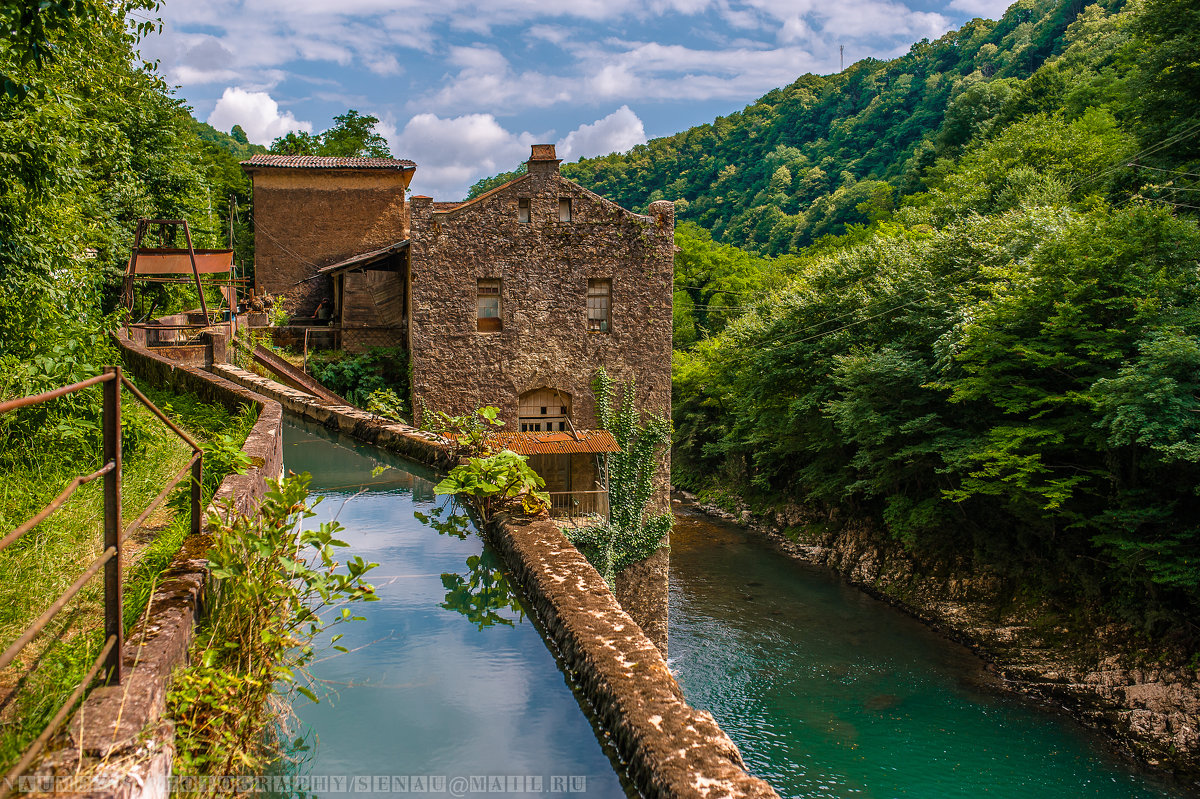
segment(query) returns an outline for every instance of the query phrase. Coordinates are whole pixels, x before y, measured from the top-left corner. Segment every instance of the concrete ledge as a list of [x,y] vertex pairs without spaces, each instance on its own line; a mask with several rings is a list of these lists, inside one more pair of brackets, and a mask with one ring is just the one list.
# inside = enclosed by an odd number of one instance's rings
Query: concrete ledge
[[[70,722],[68,740],[44,757],[34,773],[41,775],[90,773],[93,789],[89,795],[118,799],[162,795],[172,764],[173,728],[161,720],[172,670],[186,664],[196,620],[202,610],[208,578],[208,564],[204,556],[212,540],[205,534],[187,537],[163,574],[144,614],[123,642],[124,679],[121,685],[94,689]],[[180,365],[128,339],[117,338],[128,371],[158,388],[191,393],[235,411],[244,405],[257,406],[260,414],[242,449],[252,460],[246,474],[226,476],[208,508],[218,508],[229,502],[241,513],[251,512],[267,489],[266,479],[278,477],[282,469],[282,408],[280,404],[192,366]]]
[[778,797],[770,784],[747,773],[739,751],[709,713],[691,708],[657,648],[618,603],[598,573],[550,520],[500,516],[486,527],[486,534],[502,554],[530,599],[535,612],[559,650],[560,656],[614,741],[641,793],[648,797]]
[[435,468],[447,470],[458,464],[443,437],[404,424],[396,423],[353,406],[329,404],[305,392],[227,364],[214,364],[213,370],[216,374],[250,390],[279,402],[288,412]]

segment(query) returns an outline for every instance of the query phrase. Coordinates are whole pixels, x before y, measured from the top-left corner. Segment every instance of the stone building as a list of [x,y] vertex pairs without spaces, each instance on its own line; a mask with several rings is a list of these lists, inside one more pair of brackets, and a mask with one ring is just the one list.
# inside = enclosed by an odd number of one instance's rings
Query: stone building
[[[525,174],[474,199],[458,203],[437,203],[424,195],[403,201],[413,167],[412,162],[371,158],[357,171],[346,160],[258,156],[243,164],[255,182],[256,281],[260,289],[296,298],[296,309],[313,308],[322,297],[331,297],[343,337],[355,322],[347,315],[381,307],[380,295],[394,303],[410,356],[413,406],[462,415],[487,404],[498,407],[506,424],[506,446],[528,455],[557,501],[593,509],[594,492],[604,492],[603,455],[613,439],[599,434],[591,381],[601,366],[618,384],[635,379],[639,408],[670,418],[671,313],[675,219],[671,202],[652,202],[648,215],[635,214],[562,177],[553,145],[534,145]],[[666,552],[618,576],[618,598],[665,652],[666,641]],[[668,453],[660,463],[658,505],[668,508]],[[339,231],[339,208],[347,209]],[[373,267],[383,273],[363,278]]]

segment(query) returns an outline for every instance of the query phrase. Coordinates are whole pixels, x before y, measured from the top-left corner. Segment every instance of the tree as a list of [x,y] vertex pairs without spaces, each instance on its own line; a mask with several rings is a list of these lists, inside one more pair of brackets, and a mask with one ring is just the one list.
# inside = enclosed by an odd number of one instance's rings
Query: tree
[[360,114],[353,108],[345,113],[334,117],[334,124],[321,134],[312,134],[302,131],[293,131],[275,139],[270,148],[270,152],[284,155],[342,157],[390,157],[391,153],[385,138],[374,129],[380,120],[373,116]]
[[312,156],[320,154],[320,137],[303,131],[292,131],[272,141],[269,151],[275,154],[294,156]]
[[361,115],[353,108],[343,114],[334,117],[334,124],[320,136],[319,155],[337,157],[390,157],[391,153],[385,138],[374,129],[379,121],[375,116]]

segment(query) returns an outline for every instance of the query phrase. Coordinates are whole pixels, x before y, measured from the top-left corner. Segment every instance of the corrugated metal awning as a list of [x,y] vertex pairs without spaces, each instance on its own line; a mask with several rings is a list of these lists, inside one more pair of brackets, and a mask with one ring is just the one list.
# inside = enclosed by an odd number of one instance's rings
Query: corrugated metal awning
[[494,433],[489,436],[489,442],[494,449],[507,449],[522,455],[549,454],[587,454],[620,452],[620,448],[611,432],[604,430],[578,430],[575,435],[569,432],[542,432]]

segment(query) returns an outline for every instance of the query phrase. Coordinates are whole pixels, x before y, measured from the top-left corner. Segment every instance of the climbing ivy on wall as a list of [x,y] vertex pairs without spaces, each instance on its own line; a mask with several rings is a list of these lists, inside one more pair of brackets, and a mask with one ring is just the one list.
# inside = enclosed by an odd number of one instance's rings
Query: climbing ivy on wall
[[621,451],[609,456],[610,521],[567,532],[568,536],[612,587],[617,572],[652,555],[660,546],[671,528],[673,518],[670,513],[652,514],[648,512],[654,488],[653,483],[657,465],[657,455],[670,441],[672,429],[670,421],[656,414],[646,414],[644,423],[636,406],[634,380],[625,383],[620,402],[613,406],[615,382],[600,368],[591,385],[596,399],[599,426],[613,433]]

